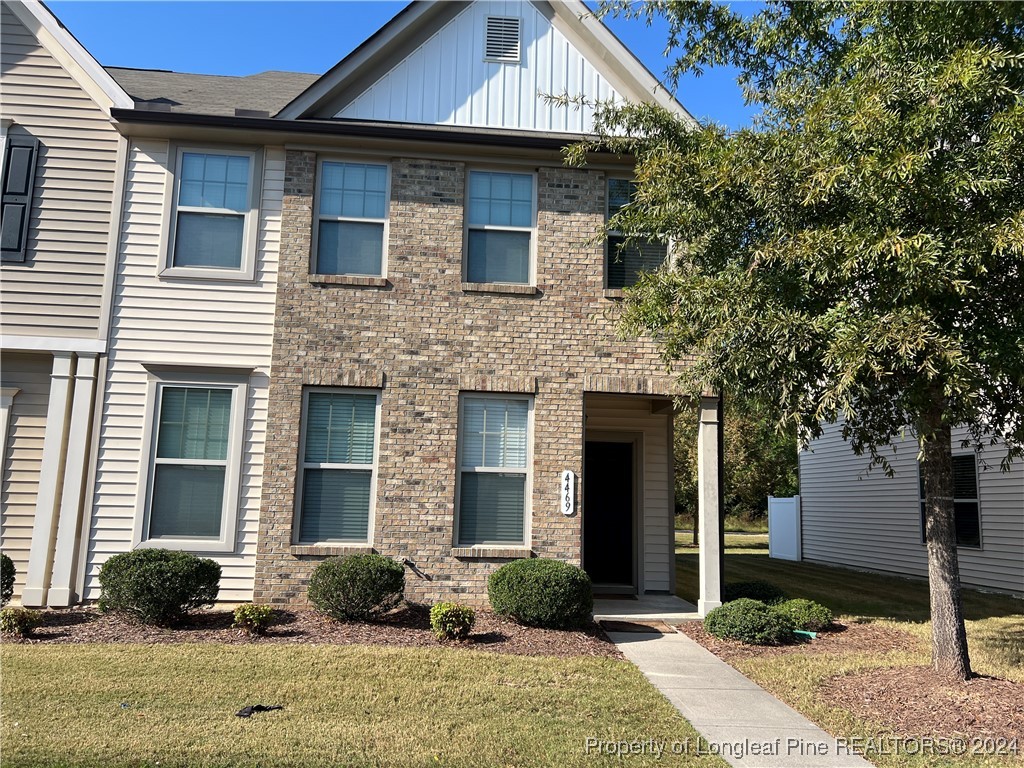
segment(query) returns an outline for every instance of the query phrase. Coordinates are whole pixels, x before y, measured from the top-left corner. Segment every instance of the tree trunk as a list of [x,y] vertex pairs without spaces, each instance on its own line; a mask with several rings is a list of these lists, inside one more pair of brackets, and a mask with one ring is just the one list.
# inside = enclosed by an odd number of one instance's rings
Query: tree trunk
[[972,676],[964,620],[956,541],[953,476],[951,454],[951,427],[944,421],[941,398],[936,398],[936,403],[924,416],[920,432],[923,457],[921,471],[925,489],[925,536],[927,548],[932,628],[932,662],[937,673],[964,682]]

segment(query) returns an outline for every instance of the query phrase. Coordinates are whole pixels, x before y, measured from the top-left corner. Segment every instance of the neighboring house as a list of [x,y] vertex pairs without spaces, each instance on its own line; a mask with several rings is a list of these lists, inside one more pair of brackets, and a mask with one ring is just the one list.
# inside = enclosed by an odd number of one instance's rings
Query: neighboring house
[[[898,442],[889,458],[895,475],[889,478],[879,467],[869,471],[870,457],[856,456],[841,435],[841,426],[832,425],[799,456],[803,560],[920,577],[927,577],[927,556],[923,532],[923,496],[920,480],[917,440],[909,437]],[[1005,456],[1005,447],[993,446],[980,453],[960,446],[967,433],[960,428],[953,432],[953,461],[958,557],[963,585],[1024,595],[1024,462],[1014,460],[1008,472],[1000,472],[1000,462]]]
[[0,349],[0,453],[2,524],[0,545],[17,566],[16,594],[27,604],[65,606],[76,599],[75,572],[87,505],[85,495],[93,432],[96,379],[105,367],[113,264],[111,233],[118,225],[119,175],[127,144],[110,123],[111,108],[131,106],[131,100],[40,3],[4,2],[0,8],[2,79],[0,91],[3,197],[0,287],[2,302]]
[[[70,569],[71,599],[96,599],[98,569],[110,555],[140,547],[170,547],[214,557],[223,567],[220,599],[302,603],[311,569],[327,555],[374,551],[407,562],[410,598],[485,601],[487,574],[515,557],[553,557],[584,565],[602,593],[669,593],[675,590],[672,475],[673,380],[650,341],[620,341],[614,328],[619,298],[640,271],[664,262],[665,246],[595,240],[609,214],[630,200],[632,160],[601,152],[582,169],[565,168],[560,151],[592,130],[592,108],[553,104],[545,93],[658,103],[683,116],[687,113],[581,3],[511,2],[414,2],[324,76],[271,72],[239,78],[117,68],[100,71],[124,98],[102,116],[120,151],[106,250],[109,299],[95,342],[109,354],[100,363],[94,437],[81,491],[88,513]],[[719,542],[719,401],[710,395],[682,413],[701,422],[701,518],[705,542]],[[702,555],[701,610],[718,605],[721,560],[713,544]]]

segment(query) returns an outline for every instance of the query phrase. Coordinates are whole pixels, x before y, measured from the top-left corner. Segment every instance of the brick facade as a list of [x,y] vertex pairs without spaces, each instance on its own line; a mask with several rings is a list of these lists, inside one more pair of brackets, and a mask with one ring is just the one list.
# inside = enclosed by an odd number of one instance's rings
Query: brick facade
[[482,556],[453,548],[459,391],[523,392],[534,395],[533,473],[529,549],[533,554],[580,564],[582,489],[578,489],[578,513],[566,518],[558,508],[558,477],[564,469],[582,473],[585,391],[667,394],[672,387],[652,343],[618,341],[613,328],[615,303],[603,295],[603,245],[589,241],[604,223],[606,180],[602,171],[539,167],[535,292],[490,292],[462,283],[465,162],[391,158],[391,185],[386,280],[310,280],[309,267],[317,155],[307,151],[288,151],[263,499],[257,559],[255,601],[270,603],[303,603],[309,572],[324,556],[369,548],[293,546],[292,539],[302,387],[307,386],[373,387],[382,391],[372,550],[408,561],[406,597],[418,601],[452,598],[471,603],[486,602],[486,578],[494,568],[527,551],[489,550]]

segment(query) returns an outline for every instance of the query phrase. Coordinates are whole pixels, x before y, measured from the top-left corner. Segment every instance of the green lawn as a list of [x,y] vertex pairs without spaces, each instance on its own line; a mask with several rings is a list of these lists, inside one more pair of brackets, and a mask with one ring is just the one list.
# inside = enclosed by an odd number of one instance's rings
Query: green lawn
[[[817,693],[820,686],[832,676],[889,667],[928,665],[930,636],[928,590],[926,582],[813,564],[769,559],[766,537],[726,536],[725,582],[765,579],[779,586],[791,597],[804,597],[823,603],[846,620],[878,621],[919,638],[918,652],[798,654],[737,660],[736,668],[836,736],[861,736],[887,732],[878,724],[858,720],[850,712],[828,706]],[[1024,601],[1007,596],[964,590],[964,603],[972,662],[975,672],[1024,683]],[[909,766],[916,768],[1020,765],[1024,760],[1024,743],[1019,757],[939,758],[933,755],[871,757],[876,764],[890,768]],[[677,536],[677,581],[680,596],[694,602],[697,596],[697,549],[689,545],[689,536]]]
[[[682,741],[697,735],[677,712],[629,663],[597,658],[518,657],[453,649],[403,649],[359,646],[91,645],[5,645],[1,648],[3,714],[1,732],[4,766],[414,766],[580,766],[620,764],[620,758],[585,753],[585,739]],[[649,755],[629,755],[629,765],[723,766],[717,758],[665,754],[661,760]],[[242,706],[256,703],[285,705],[282,711],[254,715],[249,721],[233,716]]]

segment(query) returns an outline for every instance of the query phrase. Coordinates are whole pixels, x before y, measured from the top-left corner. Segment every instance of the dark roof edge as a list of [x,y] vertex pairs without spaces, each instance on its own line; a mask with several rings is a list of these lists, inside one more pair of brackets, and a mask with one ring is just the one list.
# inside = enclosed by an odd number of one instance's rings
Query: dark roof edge
[[568,134],[561,136],[467,130],[456,128],[427,126],[421,127],[402,124],[373,123],[357,121],[289,120],[260,117],[226,116],[116,108],[111,110],[112,119],[123,123],[172,125],[272,131],[279,132],[425,141],[437,141],[488,146],[501,146],[534,149],[558,150],[573,143],[592,137],[581,134]]

